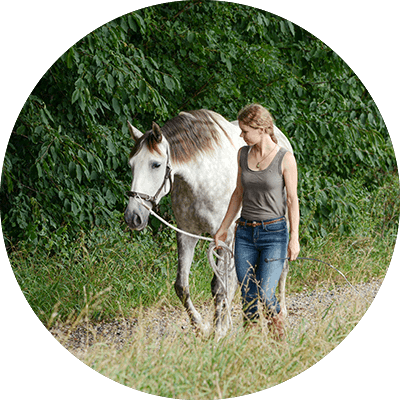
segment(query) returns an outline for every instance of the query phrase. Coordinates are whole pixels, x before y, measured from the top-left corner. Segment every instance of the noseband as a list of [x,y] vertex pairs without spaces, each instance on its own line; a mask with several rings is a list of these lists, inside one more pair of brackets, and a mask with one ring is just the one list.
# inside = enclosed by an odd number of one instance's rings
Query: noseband
[[170,188],[172,188],[172,179],[171,175],[172,169],[169,163],[169,160],[167,160],[166,170],[165,173],[164,180],[162,184],[154,196],[149,196],[149,195],[137,192],[129,191],[126,194],[130,197],[136,198],[138,197],[145,201],[150,202],[153,208],[156,208],[157,204],[157,199],[162,190],[165,186],[168,180],[169,182],[170,180]]

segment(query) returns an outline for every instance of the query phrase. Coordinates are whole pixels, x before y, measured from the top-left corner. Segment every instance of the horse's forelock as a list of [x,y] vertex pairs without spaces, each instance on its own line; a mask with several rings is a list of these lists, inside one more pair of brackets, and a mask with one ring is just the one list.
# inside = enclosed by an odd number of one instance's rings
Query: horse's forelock
[[152,134],[152,131],[149,131],[138,140],[135,144],[131,151],[129,158],[130,159],[136,155],[142,148],[144,144],[147,144],[148,150],[152,153],[156,152],[161,155],[162,155],[162,153],[155,138]]

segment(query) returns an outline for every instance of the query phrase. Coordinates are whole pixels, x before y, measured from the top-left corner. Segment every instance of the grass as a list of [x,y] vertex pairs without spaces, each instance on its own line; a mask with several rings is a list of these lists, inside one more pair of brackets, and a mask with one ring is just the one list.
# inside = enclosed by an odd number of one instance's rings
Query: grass
[[[120,315],[129,315],[135,308],[152,304],[162,297],[166,298],[171,305],[180,306],[173,285],[175,279],[177,259],[176,251],[170,251],[170,247],[174,245],[172,236],[165,236],[160,247],[160,241],[141,233],[135,241],[131,240],[129,232],[115,240],[111,232],[102,232],[96,241],[86,235],[82,235],[64,254],[57,253],[44,259],[38,254],[30,254],[24,250],[16,251],[10,254],[10,260],[15,274],[23,292],[33,310],[45,325],[49,326],[57,320],[64,321],[76,318],[84,307],[96,303],[97,307],[90,307],[90,318],[97,320],[114,318]],[[383,278],[389,265],[395,242],[394,232],[381,238],[368,237],[343,237],[335,233],[302,246],[301,255],[326,261],[341,270],[351,282],[369,281],[373,278]],[[299,260],[291,263],[287,286],[287,293],[313,289],[320,282],[343,285],[345,281],[336,271],[325,265],[315,262]],[[201,304],[211,299],[210,286],[212,274],[206,260],[206,245],[200,245],[196,253],[190,278],[190,286],[192,298],[195,304]],[[141,238],[147,238],[141,242]]]
[[[136,307],[153,303],[162,296],[166,296],[173,303],[178,304],[173,285],[175,278],[177,261],[175,235],[168,232],[162,232],[155,237],[149,232],[136,233],[123,230],[117,227],[112,231],[94,230],[88,234],[84,234],[66,246],[48,254],[23,248],[10,252],[9,257],[15,274],[23,292],[34,311],[45,324],[49,325],[50,317],[54,323],[57,319],[65,320],[75,318],[88,302],[98,301],[99,293],[104,291],[97,309],[91,308],[91,318],[96,320],[113,318],[122,313],[126,314]],[[204,265],[206,247],[200,245],[193,264],[191,278],[193,295],[204,300],[209,296],[209,288],[212,275],[208,265]],[[57,318],[54,318],[54,309],[57,304]]]
[[[316,363],[338,345],[350,332],[367,310],[368,304],[356,300],[319,311],[319,322],[314,329],[305,330],[303,325],[289,331],[287,345],[280,345],[272,342],[266,330],[244,332],[237,320],[235,332],[217,343],[214,339],[196,336],[189,327],[182,330],[182,323],[169,323],[167,331],[161,334],[151,329],[160,309],[175,310],[188,322],[187,316],[174,290],[177,260],[175,234],[163,229],[155,234],[149,230],[139,233],[129,231],[123,225],[107,230],[95,229],[71,240],[65,232],[65,237],[49,238],[46,248],[33,249],[21,243],[9,252],[9,258],[20,287],[36,315],[50,329],[68,325],[69,333],[61,341],[65,341],[76,327],[89,325],[95,322],[137,320],[134,333],[122,348],[100,340],[77,355],[85,363],[106,376],[129,387],[160,396],[187,399],[207,399],[236,397],[262,390],[290,379]],[[400,202],[398,177],[394,177],[371,198],[363,198],[358,202],[359,212],[348,223],[352,225],[351,234],[341,235],[338,229],[334,229],[323,237],[303,235],[301,256],[316,258],[332,264],[345,274],[352,284],[384,278],[391,259],[397,236]],[[308,261],[291,262],[286,293],[310,292],[321,286],[328,288],[346,284],[342,276],[326,265]],[[196,308],[212,307],[210,288],[212,274],[206,260],[207,242],[198,245],[192,266],[190,281],[191,296]],[[304,232],[308,226],[300,226]]]
[[211,338],[204,338],[197,335],[190,329],[182,330],[178,320],[176,324],[170,323],[162,335],[152,328],[159,309],[166,306],[164,302],[137,314],[137,328],[122,348],[99,341],[77,356],[85,363],[105,376],[128,387],[158,396],[185,399],[211,399],[236,397],[260,391],[283,382],[299,374],[320,360],[337,346],[351,331],[365,313],[368,305],[355,298],[350,300],[351,308],[348,304],[336,305],[328,310],[322,306],[317,312],[316,318],[321,322],[317,325],[307,329],[300,323],[296,329],[288,330],[287,343],[278,343],[272,340],[265,326],[244,331],[240,324],[240,318],[234,319],[234,332],[217,343]]
[[[48,328],[55,322],[75,319],[88,304],[96,303],[97,307],[90,307],[90,318],[94,320],[109,320],[121,315],[127,316],[136,308],[153,304],[163,297],[172,305],[181,306],[173,287],[176,275],[177,257],[175,234],[165,229],[153,235],[150,230],[138,233],[129,231],[122,225],[109,230],[95,229],[72,240],[66,236],[53,241],[50,237],[47,250],[38,248],[33,251],[22,244],[8,253],[14,272],[22,290],[33,310]],[[337,229],[323,237],[316,237],[303,241],[300,256],[320,259],[331,264],[343,272],[352,283],[384,277],[390,262],[396,240],[400,207],[398,180],[396,176],[384,190],[379,190],[374,199],[362,199],[358,205],[360,209],[359,216],[352,221],[354,234],[342,236]],[[287,293],[311,290],[321,282],[328,282],[332,285],[345,284],[344,279],[333,269],[321,263],[300,260],[291,263],[287,287]],[[211,269],[206,260],[207,242],[199,242],[190,274],[190,287],[192,299],[197,306],[210,300]],[[308,227],[302,226],[303,231]]]

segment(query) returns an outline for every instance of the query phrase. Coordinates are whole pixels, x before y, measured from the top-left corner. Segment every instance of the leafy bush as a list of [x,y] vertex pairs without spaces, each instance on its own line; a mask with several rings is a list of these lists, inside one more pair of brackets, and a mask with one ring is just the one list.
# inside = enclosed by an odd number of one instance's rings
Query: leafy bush
[[[328,225],[343,227],[343,215],[355,211],[356,197],[363,191],[373,190],[379,186],[382,174],[397,170],[395,158],[386,127],[374,102],[358,78],[334,52],[311,34],[288,21],[264,11],[233,3],[188,1],[163,4],[130,13],[108,23],[86,36],[63,54],[45,74],[26,101],[13,130],[5,158],[0,196],[3,230],[8,242],[26,240],[35,245],[42,243],[41,238],[52,234],[57,236],[68,230],[73,238],[76,233],[97,226],[116,225],[126,204],[123,194],[127,189],[131,178],[127,163],[130,141],[126,123],[127,118],[140,129],[147,130],[153,120],[163,123],[182,110],[205,108],[215,110],[229,119],[236,119],[237,111],[245,104],[256,100],[270,109],[280,127],[289,138],[294,148],[299,166],[302,216],[307,219],[312,213],[313,223],[309,225],[310,234],[323,234]],[[311,193],[318,193],[314,202]],[[168,199],[163,203],[168,209]]]

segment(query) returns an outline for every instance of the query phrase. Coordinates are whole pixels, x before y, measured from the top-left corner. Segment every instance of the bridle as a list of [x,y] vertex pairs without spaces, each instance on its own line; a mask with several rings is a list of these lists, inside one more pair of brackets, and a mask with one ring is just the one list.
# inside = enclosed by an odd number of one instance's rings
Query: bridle
[[127,196],[130,197],[137,199],[138,198],[145,201],[150,202],[153,208],[156,208],[157,204],[157,199],[159,195],[165,186],[168,181],[170,182],[170,187],[172,190],[172,168],[170,165],[168,152],[167,155],[167,162],[165,174],[163,182],[158,190],[154,196],[152,196],[138,192],[130,191],[126,192]]

